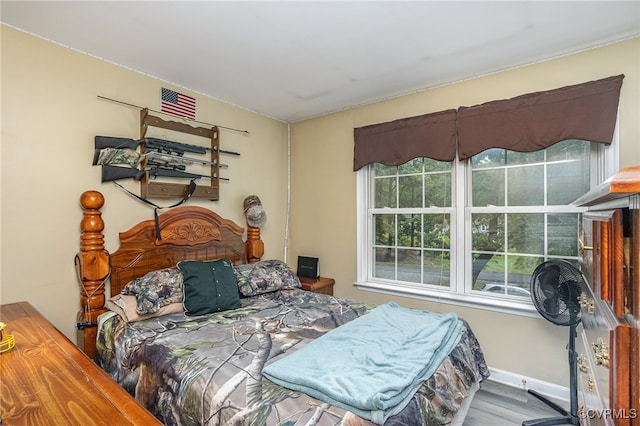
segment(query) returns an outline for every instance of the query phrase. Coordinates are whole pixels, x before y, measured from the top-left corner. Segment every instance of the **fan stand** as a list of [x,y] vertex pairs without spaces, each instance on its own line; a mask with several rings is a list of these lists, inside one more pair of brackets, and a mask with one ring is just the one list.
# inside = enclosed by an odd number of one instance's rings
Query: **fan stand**
[[543,426],[569,424],[579,426],[580,420],[578,413],[577,386],[577,354],[575,350],[575,341],[577,324],[572,324],[569,331],[570,335],[568,347],[568,354],[570,370],[570,412],[568,412],[560,406],[549,400],[534,390],[528,389],[528,392],[550,407],[561,414],[561,416],[544,418],[524,421],[521,426]]

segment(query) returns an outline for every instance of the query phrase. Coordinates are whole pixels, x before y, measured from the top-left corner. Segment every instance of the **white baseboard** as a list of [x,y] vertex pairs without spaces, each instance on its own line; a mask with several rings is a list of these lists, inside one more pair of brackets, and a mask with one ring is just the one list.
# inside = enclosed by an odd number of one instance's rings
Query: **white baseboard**
[[491,376],[486,380],[508,386],[524,390],[532,389],[543,395],[561,402],[568,402],[570,393],[569,388],[546,382],[533,378],[510,372],[502,370],[496,369],[490,367]]

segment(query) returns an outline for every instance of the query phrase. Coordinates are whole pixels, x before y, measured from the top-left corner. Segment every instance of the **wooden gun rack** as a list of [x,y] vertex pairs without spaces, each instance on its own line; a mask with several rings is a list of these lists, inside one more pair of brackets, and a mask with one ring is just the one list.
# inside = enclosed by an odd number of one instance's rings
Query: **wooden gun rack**
[[[149,115],[149,108],[143,108],[140,113],[140,137],[144,138],[149,127],[156,127],[189,134],[209,139],[211,148],[210,153],[210,161],[212,162],[210,175],[215,177],[210,179],[210,186],[197,185],[195,190],[191,197],[194,198],[205,198],[214,201],[219,200],[219,129],[215,126],[211,128],[199,127],[194,127],[185,123],[164,120],[155,116]],[[141,179],[141,197],[146,199],[149,198],[182,198],[186,196],[189,190],[189,184],[158,182],[149,179],[148,173]]]

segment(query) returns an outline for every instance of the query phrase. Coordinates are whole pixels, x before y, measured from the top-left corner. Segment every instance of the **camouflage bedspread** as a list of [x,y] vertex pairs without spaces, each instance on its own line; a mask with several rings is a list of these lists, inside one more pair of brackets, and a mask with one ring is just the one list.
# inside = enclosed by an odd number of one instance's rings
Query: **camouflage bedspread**
[[[105,321],[99,333],[96,362],[161,421],[167,425],[368,425],[368,421],[311,397],[276,385],[262,376],[261,372],[264,365],[274,358],[297,350],[324,333],[370,311],[374,305],[298,290],[281,290],[243,299],[241,308],[205,316],[189,317],[182,314],[170,314],[138,322],[125,323],[117,315]],[[465,322],[465,331],[460,342],[440,366],[434,375],[423,384],[403,411],[387,420],[386,425],[436,425],[449,424],[472,385],[489,375],[482,351],[472,331]]]

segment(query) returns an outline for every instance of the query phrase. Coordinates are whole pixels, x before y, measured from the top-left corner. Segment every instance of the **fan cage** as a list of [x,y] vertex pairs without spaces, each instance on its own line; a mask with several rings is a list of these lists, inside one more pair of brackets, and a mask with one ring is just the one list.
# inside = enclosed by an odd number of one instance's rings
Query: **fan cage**
[[533,272],[530,286],[532,302],[540,314],[549,321],[557,325],[568,326],[578,324],[580,320],[580,299],[584,278],[580,270],[569,262],[562,260],[551,260],[542,263]]

